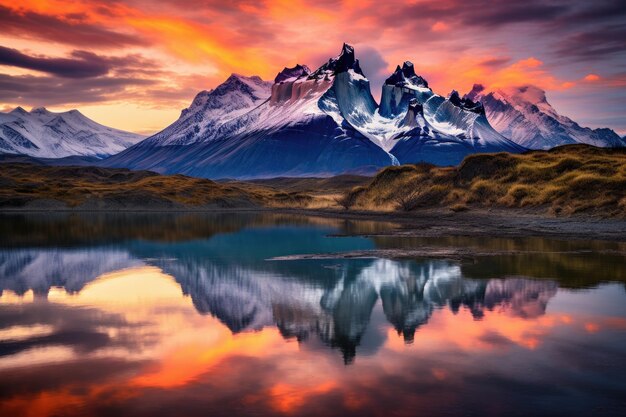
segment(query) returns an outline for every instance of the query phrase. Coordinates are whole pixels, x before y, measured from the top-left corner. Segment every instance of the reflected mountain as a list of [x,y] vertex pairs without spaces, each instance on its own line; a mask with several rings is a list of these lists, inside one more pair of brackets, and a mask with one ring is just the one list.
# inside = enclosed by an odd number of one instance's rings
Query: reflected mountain
[[105,273],[129,267],[142,265],[143,263],[126,251],[120,250],[106,250],[95,248],[71,250],[53,249],[29,249],[9,251],[0,251],[0,296],[4,290],[10,290],[21,296],[31,289],[36,297],[45,298],[52,287],[62,287],[69,293],[79,292],[85,285]]
[[[30,288],[43,299],[52,287],[62,287],[69,292],[77,292],[103,274],[134,266],[155,266],[174,278],[199,313],[215,316],[234,333],[259,330],[266,327],[277,326],[284,338],[294,338],[303,343],[316,337],[326,345],[340,350],[346,363],[352,362],[361,348],[376,351],[377,345],[362,346],[362,339],[368,328],[373,311],[380,300],[385,318],[408,344],[412,342],[418,329],[427,324],[436,309],[447,308],[456,313],[463,308],[468,309],[475,319],[480,319],[486,310],[498,309],[517,317],[530,318],[544,314],[548,302],[556,293],[559,284],[550,280],[536,280],[520,277],[484,280],[464,278],[459,262],[440,260],[413,261],[409,260],[362,259],[323,261],[304,260],[295,262],[265,261],[268,249],[252,252],[267,237],[256,228],[247,235],[243,232],[214,239],[181,244],[134,243],[119,247],[105,247],[85,249],[20,249],[0,251],[0,290],[10,290],[22,295]],[[312,245],[322,249],[330,242],[335,245],[351,245],[350,240],[325,238],[317,230],[300,228],[296,238],[287,239],[294,229],[273,230],[274,237],[283,237],[283,243],[277,243],[279,252],[301,252]]]

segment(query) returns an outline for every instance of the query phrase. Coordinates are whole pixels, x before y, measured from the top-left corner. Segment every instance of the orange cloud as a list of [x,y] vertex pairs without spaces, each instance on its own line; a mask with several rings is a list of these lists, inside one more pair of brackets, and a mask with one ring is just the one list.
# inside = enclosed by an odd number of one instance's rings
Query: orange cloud
[[575,82],[560,79],[551,73],[544,65],[542,61],[534,57],[522,59],[503,67],[484,65],[485,57],[473,57],[464,56],[457,60],[453,66],[443,62],[426,69],[426,76],[435,91],[445,94],[454,88],[462,93],[470,90],[473,84],[478,83],[482,84],[489,89],[494,89],[527,84],[533,84],[545,90],[564,90],[574,86]]
[[587,81],[591,82],[600,80],[600,76],[596,74],[590,73],[584,77],[584,80]]
[[430,27],[433,32],[444,32],[448,30],[449,29],[449,25],[441,21],[438,21]]

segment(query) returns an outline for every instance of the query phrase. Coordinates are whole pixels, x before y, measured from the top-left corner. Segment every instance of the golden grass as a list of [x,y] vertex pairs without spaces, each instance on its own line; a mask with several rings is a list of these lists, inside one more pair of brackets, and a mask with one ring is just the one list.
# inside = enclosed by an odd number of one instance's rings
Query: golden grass
[[299,192],[286,192],[259,186],[240,187],[230,184],[221,184],[210,180],[177,175],[161,175],[146,171],[133,171],[122,169],[107,169],[92,167],[55,167],[25,164],[2,164],[0,172],[0,207],[20,207],[35,201],[57,201],[69,207],[102,208],[123,208],[134,207],[139,208],[198,207],[233,208],[268,206],[283,207],[298,207],[305,206],[313,199],[309,195]]
[[626,217],[626,149],[604,149],[583,145],[572,145],[556,148],[550,151],[534,151],[519,155],[505,154],[478,154],[467,157],[457,168],[442,168],[424,164],[390,167],[380,172],[365,189],[360,190],[351,208],[366,210],[412,210],[422,207],[446,207],[456,212],[474,208],[523,208],[543,211],[557,215],[569,215],[584,213],[605,216]]

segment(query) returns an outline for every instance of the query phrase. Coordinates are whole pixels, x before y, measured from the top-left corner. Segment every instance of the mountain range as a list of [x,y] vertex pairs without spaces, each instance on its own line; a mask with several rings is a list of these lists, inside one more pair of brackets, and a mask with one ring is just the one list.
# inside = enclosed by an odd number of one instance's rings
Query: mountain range
[[104,159],[96,163],[101,166],[151,170],[162,173],[178,173],[207,178],[250,178],[326,176],[348,173],[372,173],[385,166],[409,163],[427,162],[437,165],[457,165],[469,154],[492,152],[520,153],[530,149],[546,149],[565,144],[580,143],[612,147],[625,146],[626,142],[611,130],[583,128],[569,118],[559,115],[546,100],[545,92],[532,86],[489,91],[479,84],[463,96],[454,91],[444,97],[433,92],[425,79],[415,73],[414,65],[407,60],[383,82],[380,104],[373,99],[369,83],[351,46],[344,44],[339,54],[314,71],[303,65],[285,68],[270,83],[257,76],[232,75],[215,89],[200,92],[174,123],[147,139],[99,125],[76,111],[52,113],[40,108],[28,113],[21,108],[0,115],[0,152],[25,154],[36,157],[93,156]]
[[530,149],[549,149],[560,145],[581,143],[601,147],[623,147],[626,141],[609,128],[592,129],[581,126],[569,118],[559,114],[547,101],[545,92],[537,87],[530,85],[487,91],[484,86],[476,84],[473,88],[465,97],[470,100],[479,101],[483,104],[488,118],[493,127],[501,133],[515,142]]
[[427,161],[439,165],[454,165],[471,153],[504,151],[518,153],[526,150],[498,133],[490,126],[481,105],[462,98],[455,91],[447,98],[434,94],[424,79],[415,74],[413,64],[406,62],[385,81],[380,106],[374,101],[369,84],[351,46],[344,44],[339,54],[314,71],[303,65],[283,69],[276,77],[273,84],[263,82],[260,78],[233,75],[215,90],[200,93],[189,108],[183,111],[179,120],[163,131],[103,162],[104,166],[154,170],[163,173],[177,173],[214,178],[255,178],[285,176],[320,176],[344,173],[371,173],[385,166]]
[[36,108],[29,112],[19,107],[7,113],[0,113],[0,153],[24,155],[41,158],[63,158],[73,156],[81,156],[103,158],[113,155],[143,140],[144,136],[104,126],[88,118],[77,110],[58,113],[52,112],[44,108]]

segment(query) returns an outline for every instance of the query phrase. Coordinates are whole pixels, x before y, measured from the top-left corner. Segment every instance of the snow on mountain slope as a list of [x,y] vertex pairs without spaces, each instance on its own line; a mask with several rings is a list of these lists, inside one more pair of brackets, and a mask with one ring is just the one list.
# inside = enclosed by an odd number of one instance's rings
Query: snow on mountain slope
[[261,104],[270,97],[272,83],[263,80],[257,76],[249,77],[236,74],[232,74],[225,82],[213,90],[200,92],[194,99],[189,108],[183,110],[179,119],[162,131],[154,135],[145,141],[141,146],[158,146],[187,145],[201,141],[208,141],[218,136],[220,132],[219,128]]
[[[524,152],[524,148],[512,142],[494,130],[486,119],[482,105],[461,97],[454,91],[446,98],[436,94],[429,88],[426,80],[415,73],[413,64],[407,61],[386,80],[382,88],[381,105],[373,120],[380,126],[378,135],[381,146],[389,150],[402,163],[430,162],[439,165],[456,165],[468,154],[482,152],[508,152],[515,153]],[[372,132],[376,132],[376,126],[367,126]]]
[[30,113],[19,107],[7,113],[0,113],[0,153],[19,154],[42,158],[61,158],[71,156],[87,156],[101,158],[115,154],[142,140],[144,136],[103,126],[86,117],[77,110],[59,113],[50,112],[44,108],[33,109]]
[[610,129],[593,129],[582,127],[572,120],[559,114],[548,102],[544,91],[535,86],[529,85],[499,89],[495,91],[486,91],[483,86],[477,84],[465,97],[471,100],[480,100],[484,105],[487,117],[493,127],[505,136],[510,138],[515,142],[530,149],[549,149],[559,145],[583,143],[601,147],[615,147],[626,146],[626,142]]
[[[200,129],[198,137],[190,141],[178,141],[166,136],[170,128],[136,146],[104,161],[104,165],[146,169],[170,173],[175,172],[211,178],[257,178],[281,176],[316,176],[333,175],[348,172],[373,172],[382,167],[398,163],[394,157],[371,141],[355,127],[372,117],[376,106],[369,89],[369,83],[362,73],[352,47],[344,45],[339,56],[332,58],[313,73],[305,66],[299,65],[293,68],[286,68],[277,75],[268,99],[224,111],[218,123],[205,122],[206,117],[211,119],[215,113],[198,112],[202,117],[199,124],[213,126],[209,133]],[[228,81],[215,90],[233,91]],[[174,125],[188,127],[188,122],[182,120]],[[159,143],[157,149],[150,145]],[[160,146],[163,142],[172,146]]]

